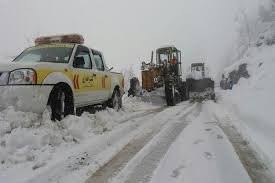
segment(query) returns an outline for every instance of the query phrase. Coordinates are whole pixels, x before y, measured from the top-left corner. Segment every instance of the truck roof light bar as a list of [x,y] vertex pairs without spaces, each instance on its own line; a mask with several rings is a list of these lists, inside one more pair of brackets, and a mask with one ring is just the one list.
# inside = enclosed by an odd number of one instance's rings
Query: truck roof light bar
[[69,43],[82,44],[84,43],[84,39],[82,35],[78,34],[70,34],[66,35],[61,35],[47,36],[39,37],[35,39],[35,45],[47,44],[56,43]]

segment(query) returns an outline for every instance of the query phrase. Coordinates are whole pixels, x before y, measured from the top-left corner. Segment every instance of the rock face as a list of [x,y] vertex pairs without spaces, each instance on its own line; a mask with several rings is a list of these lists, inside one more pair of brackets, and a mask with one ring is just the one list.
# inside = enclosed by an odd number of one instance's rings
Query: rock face
[[265,34],[260,36],[256,43],[256,46],[259,47],[260,47],[264,45],[271,46],[275,44],[275,31],[273,31],[275,27],[275,25],[273,25],[273,26],[269,28],[272,30],[265,32]]
[[247,70],[247,64],[246,63],[239,65],[238,70],[234,70],[232,71],[227,74],[227,76],[226,78],[224,73],[222,76],[222,79],[220,83],[220,87],[225,90],[234,88],[233,87],[233,85],[237,84],[241,77],[242,78],[249,78],[250,76]]

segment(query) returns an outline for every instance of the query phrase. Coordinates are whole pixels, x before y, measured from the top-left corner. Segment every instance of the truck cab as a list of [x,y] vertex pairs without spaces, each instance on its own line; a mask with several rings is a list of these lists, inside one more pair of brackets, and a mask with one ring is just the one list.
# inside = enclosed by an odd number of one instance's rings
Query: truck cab
[[81,35],[73,34],[72,35],[50,36],[37,38],[35,41],[35,46],[26,49],[8,65],[1,65],[0,88],[4,93],[1,98],[0,102],[7,105],[12,105],[20,110],[41,113],[47,108],[51,111],[53,120],[59,120],[70,114],[74,114],[76,109],[81,107],[100,104],[118,109],[122,106],[121,98],[124,92],[124,80],[122,74],[118,73],[112,73],[107,67],[102,53],[94,49],[89,48],[84,45],[84,40]]

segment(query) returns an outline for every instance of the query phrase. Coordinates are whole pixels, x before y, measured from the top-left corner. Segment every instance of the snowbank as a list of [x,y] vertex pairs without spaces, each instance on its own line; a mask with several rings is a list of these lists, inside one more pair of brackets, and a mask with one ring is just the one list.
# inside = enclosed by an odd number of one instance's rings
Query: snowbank
[[232,91],[221,91],[220,96],[219,103],[226,107],[232,114],[236,116],[235,125],[242,134],[244,136],[252,143],[255,148],[270,167],[274,169],[275,167],[275,132],[274,109],[275,99],[274,95],[275,91],[275,86],[274,82],[275,78],[275,45],[271,46],[264,45],[262,46],[249,48],[242,59],[226,70],[229,71],[237,65],[241,63],[247,63],[247,67],[250,77],[249,79],[241,79],[236,86],[235,84]]
[[253,146],[268,166],[275,171],[275,130],[274,109],[275,99],[274,95],[275,91],[275,86],[274,82],[275,76],[275,14],[275,4],[274,0],[267,0],[265,1],[260,1],[261,6],[256,5],[255,9],[245,8],[241,13],[239,18],[240,22],[239,35],[236,45],[235,53],[232,56],[234,64],[224,70],[226,74],[237,68],[242,64],[247,64],[247,70],[249,74],[249,78],[247,79],[241,78],[237,84],[233,86],[233,91],[220,91],[218,102],[222,108],[216,114],[220,113],[221,118],[222,114],[232,117],[232,121],[239,131]]
[[[125,97],[123,100],[124,106],[122,110],[118,112],[111,109],[109,109],[95,113],[96,114],[85,113],[81,116],[69,116],[59,122],[51,122],[49,114],[46,110],[42,117],[36,114],[17,111],[12,107],[10,107],[0,112],[0,182],[24,182],[22,178],[27,179],[31,172],[54,163],[52,162],[58,162],[56,155],[65,152],[69,153],[73,146],[77,151],[77,146],[79,146],[90,138],[93,139],[94,137],[103,135],[107,132],[112,131],[117,126],[136,115],[141,115],[149,110],[157,108],[148,103],[144,103],[137,98],[131,98]],[[22,172],[15,177],[14,172]]]

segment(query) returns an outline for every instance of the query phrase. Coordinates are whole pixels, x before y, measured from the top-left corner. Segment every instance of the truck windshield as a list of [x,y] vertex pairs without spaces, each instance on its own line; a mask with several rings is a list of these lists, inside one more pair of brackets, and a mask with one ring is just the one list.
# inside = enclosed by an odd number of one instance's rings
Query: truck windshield
[[68,63],[74,46],[74,44],[50,44],[48,45],[42,45],[31,47],[22,52],[14,61],[15,62],[47,62],[64,63]]

